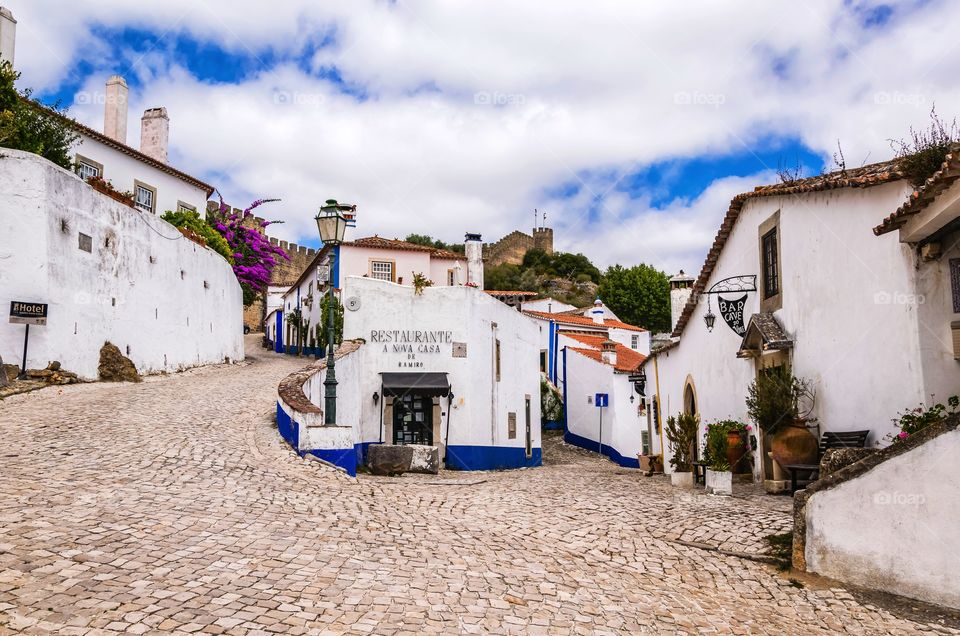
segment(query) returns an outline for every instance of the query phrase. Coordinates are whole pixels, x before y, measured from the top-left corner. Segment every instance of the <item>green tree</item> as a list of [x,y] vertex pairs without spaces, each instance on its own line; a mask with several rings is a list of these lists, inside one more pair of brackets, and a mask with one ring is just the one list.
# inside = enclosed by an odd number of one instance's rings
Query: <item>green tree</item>
[[430,235],[410,234],[405,239],[406,242],[412,243],[459,253],[464,253],[465,249],[464,244],[449,244],[437,239],[433,239]]
[[[319,346],[326,350],[328,346],[328,335],[329,313],[331,305],[331,300],[329,294],[323,294],[321,300],[321,318],[320,323],[316,325],[317,339]],[[332,302],[334,310],[334,343],[339,345],[342,341],[344,313],[343,306],[335,296]]]
[[600,280],[599,295],[607,306],[625,322],[643,327],[655,333],[669,331],[671,324],[670,295],[669,277],[664,273],[645,263],[628,268],[617,265],[609,267]]
[[50,107],[42,106],[31,98],[31,90],[18,91],[14,85],[20,74],[14,70],[9,62],[5,61],[0,64],[0,146],[34,153],[68,170],[73,168],[69,150],[79,137],[62,108],[56,103]]
[[234,261],[233,255],[229,245],[225,238],[218,232],[204,219],[195,211],[179,210],[175,212],[169,210],[160,217],[165,221],[176,227],[189,229],[201,236],[209,247],[221,255],[232,265]]

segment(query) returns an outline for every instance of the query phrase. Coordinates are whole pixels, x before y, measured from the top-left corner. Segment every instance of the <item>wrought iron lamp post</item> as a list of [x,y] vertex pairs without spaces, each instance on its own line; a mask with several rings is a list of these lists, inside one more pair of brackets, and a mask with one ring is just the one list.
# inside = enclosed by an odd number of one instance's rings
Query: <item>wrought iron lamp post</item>
[[327,363],[324,384],[325,392],[324,424],[329,426],[336,425],[336,389],[337,385],[334,354],[335,349],[334,336],[335,326],[334,293],[334,284],[333,275],[336,256],[336,249],[343,241],[346,228],[356,209],[356,205],[341,204],[332,199],[326,201],[315,218],[321,239],[325,246],[330,247],[329,273],[328,278]]

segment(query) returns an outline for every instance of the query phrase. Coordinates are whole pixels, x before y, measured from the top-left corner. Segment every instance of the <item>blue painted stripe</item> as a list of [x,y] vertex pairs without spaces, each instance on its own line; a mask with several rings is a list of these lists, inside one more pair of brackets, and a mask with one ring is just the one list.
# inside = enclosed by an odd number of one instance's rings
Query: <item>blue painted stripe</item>
[[357,461],[357,452],[354,446],[346,449],[314,449],[307,451],[307,453],[345,470],[352,477],[356,477]]
[[284,353],[283,332],[283,312],[279,309],[276,314],[276,339],[274,351],[277,353]]
[[552,420],[546,420],[543,424],[543,429],[548,430],[564,430],[564,426],[563,422],[556,421]]
[[542,448],[533,448],[530,458],[526,457],[525,447],[450,445],[446,451],[446,468],[457,470],[489,470],[512,469],[530,467],[537,467],[542,465]]
[[[601,448],[601,454],[607,457],[612,461],[623,467],[632,468],[640,468],[638,457],[623,457],[614,447],[604,444]],[[597,452],[598,443],[594,440],[574,434],[567,430],[564,435],[564,441],[570,444],[593,452]]]
[[565,347],[563,350],[563,399],[564,415],[563,430],[567,432],[567,422],[569,422],[568,411],[568,398],[567,394],[568,390],[567,371],[567,351]]
[[283,439],[296,450],[299,450],[298,435],[298,426],[284,410],[279,402],[277,402],[277,413],[276,415],[278,430]]

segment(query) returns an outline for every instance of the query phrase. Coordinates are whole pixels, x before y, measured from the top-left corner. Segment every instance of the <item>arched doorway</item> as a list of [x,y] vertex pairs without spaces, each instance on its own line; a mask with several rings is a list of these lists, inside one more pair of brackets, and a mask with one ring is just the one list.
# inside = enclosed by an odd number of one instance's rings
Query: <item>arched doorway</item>
[[[692,377],[688,375],[685,381],[683,396],[683,411],[685,415],[695,416],[699,416],[698,403],[695,386]],[[699,462],[701,458],[700,453],[700,446],[701,432],[698,424],[698,429],[696,439],[693,444],[693,457],[695,462]]]

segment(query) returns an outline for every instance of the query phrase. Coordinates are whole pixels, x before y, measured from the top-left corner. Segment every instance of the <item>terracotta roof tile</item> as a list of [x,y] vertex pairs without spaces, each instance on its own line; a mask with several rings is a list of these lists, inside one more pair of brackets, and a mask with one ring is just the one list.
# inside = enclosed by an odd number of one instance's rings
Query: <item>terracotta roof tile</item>
[[954,148],[946,156],[941,168],[927,179],[923,185],[912,193],[906,202],[890,215],[884,219],[882,223],[873,229],[874,234],[878,236],[898,229],[908,222],[910,217],[919,213],[932,203],[939,195],[953,184],[960,176],[960,146]]
[[754,198],[781,196],[789,196],[849,187],[862,188],[875,186],[903,179],[896,160],[890,160],[850,170],[836,172],[791,182],[757,187],[752,191],[736,195],[732,200],[699,275],[694,284],[692,293],[672,333],[672,337],[680,337],[696,306],[699,295],[703,292],[718,260],[721,252],[746,202]]
[[[637,370],[643,363],[647,357],[635,351],[618,343],[616,346],[617,362],[614,368],[616,372],[625,373],[631,373]],[[568,348],[597,362],[604,363],[602,357],[602,352],[598,349],[571,347]]]
[[429,252],[434,257],[446,259],[461,260],[465,260],[465,255],[446,250],[395,239],[388,239],[377,236],[359,238],[353,241],[345,242],[343,245],[373,248],[412,251]]
[[[578,325],[596,327],[601,327],[589,317],[557,313],[552,313],[529,310],[524,310],[523,313],[532,317],[553,321],[561,324]],[[606,319],[603,326],[631,331],[643,332],[647,331],[646,329],[625,323],[621,321],[612,319]]]
[[539,292],[516,290],[483,290],[488,294],[492,295],[513,296],[537,296]]

